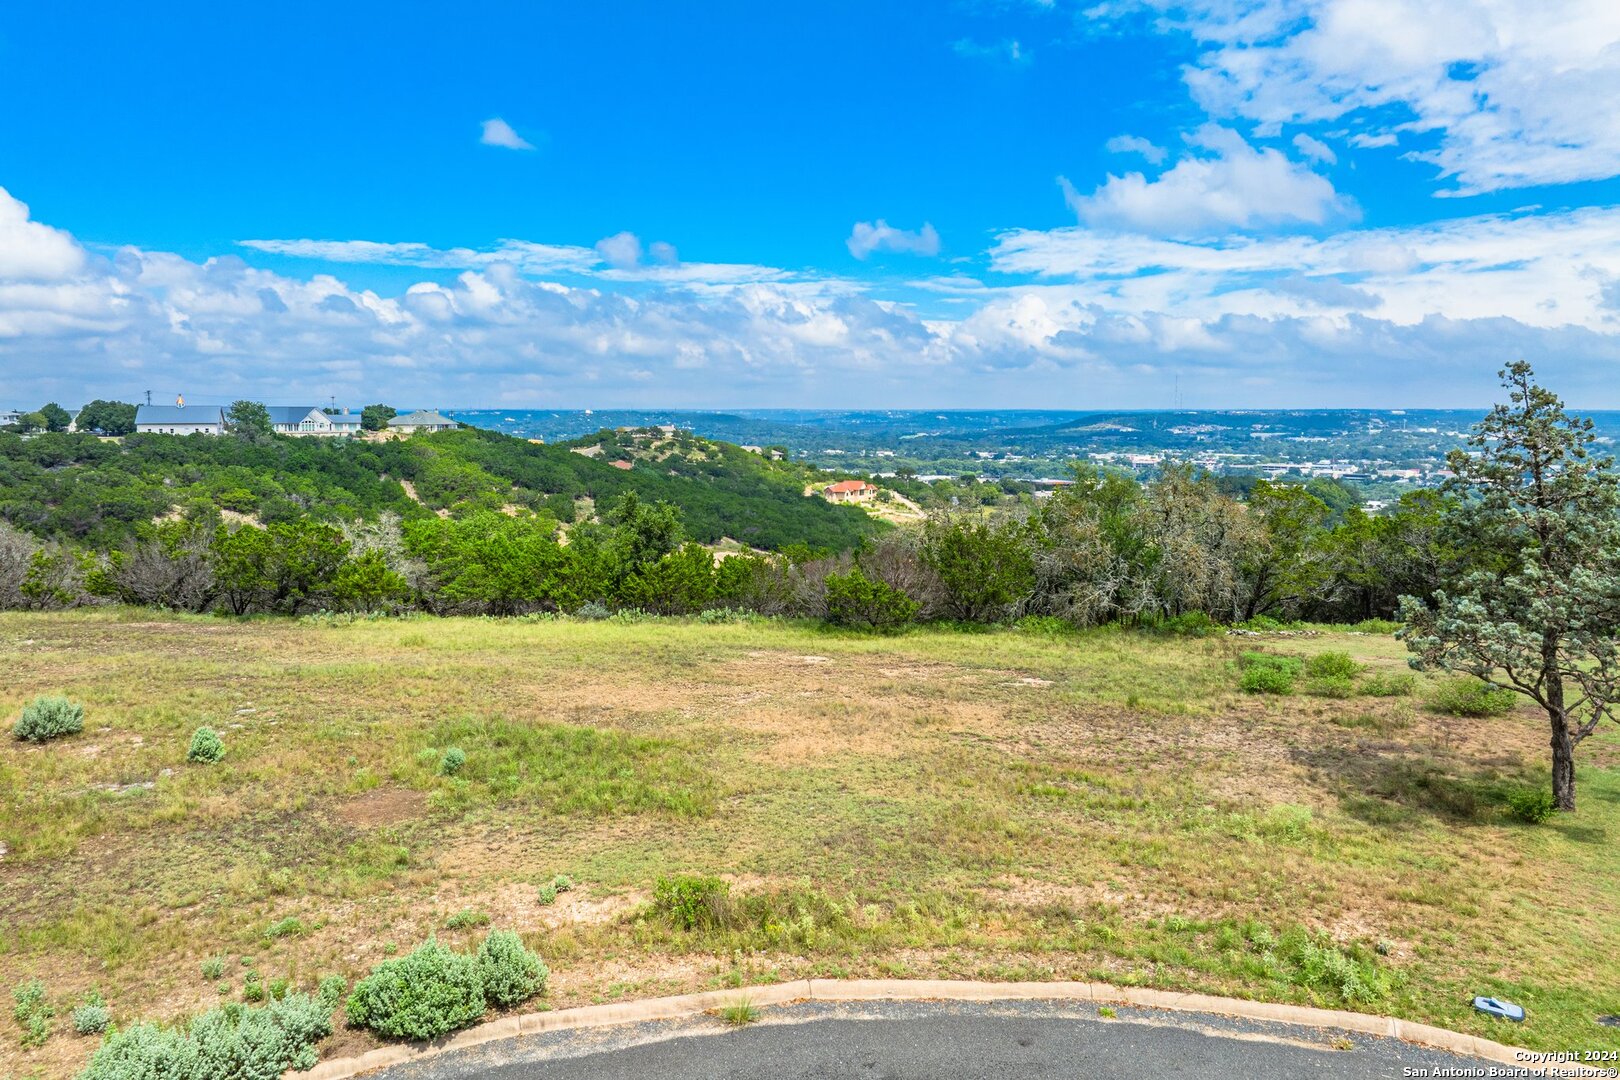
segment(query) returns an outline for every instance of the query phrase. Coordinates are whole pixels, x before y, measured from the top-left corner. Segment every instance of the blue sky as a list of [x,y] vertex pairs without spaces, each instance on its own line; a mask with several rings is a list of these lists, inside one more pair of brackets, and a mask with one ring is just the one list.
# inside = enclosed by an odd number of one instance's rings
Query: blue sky
[[193,400],[250,395],[471,406],[1164,407],[1176,381],[1190,406],[1475,405],[1489,400],[1499,364],[1525,355],[1577,404],[1620,407],[1620,47],[1620,7],[1570,0],[1548,13],[1524,0],[967,0],[924,4],[512,4],[164,5],[160,15],[122,5],[61,2],[11,12],[0,33],[0,295],[0,405],[183,391]]

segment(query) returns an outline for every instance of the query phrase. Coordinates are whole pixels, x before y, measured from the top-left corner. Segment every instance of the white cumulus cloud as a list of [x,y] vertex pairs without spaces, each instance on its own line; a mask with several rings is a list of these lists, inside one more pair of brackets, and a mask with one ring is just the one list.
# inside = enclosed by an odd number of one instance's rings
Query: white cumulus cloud
[[1090,195],[1080,193],[1065,179],[1061,180],[1067,202],[1082,221],[1091,226],[1180,235],[1284,225],[1318,225],[1352,214],[1352,204],[1337,193],[1329,180],[1272,148],[1255,148],[1233,129],[1208,123],[1188,139],[1193,151],[1154,179],[1139,173],[1112,175]]
[[856,222],[846,242],[847,248],[856,259],[865,260],[876,252],[886,252],[930,256],[937,255],[940,249],[940,237],[932,225],[926,222],[918,231],[907,231],[890,226],[885,220],[879,219],[875,222]]
[[485,145],[521,151],[533,150],[534,146],[518,134],[506,120],[496,117],[483,121],[480,142]]
[[1522,186],[1601,179],[1620,174],[1620,45],[1620,5],[1608,0],[1197,0],[1119,0],[1086,8],[1093,18],[1118,14],[1122,8],[1146,8],[1158,15],[1155,26],[1189,35],[1204,49],[1184,71],[1195,100],[1216,117],[1246,118],[1268,133],[1284,124],[1330,122],[1353,116],[1372,124],[1361,145],[1392,146],[1402,131],[1428,138],[1413,156],[1436,165],[1441,177],[1454,179],[1452,193],[1467,194]]

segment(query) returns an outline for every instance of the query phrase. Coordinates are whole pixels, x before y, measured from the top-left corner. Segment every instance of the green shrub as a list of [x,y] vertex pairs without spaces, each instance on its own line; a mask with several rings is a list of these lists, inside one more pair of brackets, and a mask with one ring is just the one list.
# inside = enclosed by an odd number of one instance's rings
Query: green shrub
[[517,934],[510,931],[495,930],[488,934],[478,950],[477,959],[486,999],[499,1007],[510,1007],[544,992],[550,971],[536,954],[526,948]]
[[267,995],[260,975],[254,971],[249,971],[244,978],[244,983],[242,991],[242,997],[245,1002],[255,1003],[262,1002]]
[[558,893],[570,891],[574,887],[574,883],[570,877],[564,874],[557,874],[550,883]]
[[208,958],[201,962],[200,969],[202,976],[209,981],[216,981],[224,975],[225,961],[220,955]]
[[1143,629],[1154,632],[1181,636],[1200,637],[1209,636],[1219,631],[1221,627],[1210,615],[1201,611],[1194,611],[1175,616],[1163,617],[1153,621],[1144,622]]
[[316,1064],[314,1044],[331,1033],[331,1007],[304,994],[294,994],[258,1009],[230,1003],[210,1010],[195,1018],[187,1028],[174,1028],[140,1022],[109,1033],[77,1080],[277,1080],[286,1070],[308,1070]]
[[1325,651],[1309,658],[1304,665],[1304,674],[1311,678],[1333,678],[1352,679],[1361,672],[1361,666],[1345,651]]
[[912,622],[920,609],[920,605],[908,595],[882,581],[868,578],[859,567],[853,567],[845,574],[828,574],[826,582],[827,619],[836,625],[880,630],[891,630]]
[[1305,686],[1306,693],[1314,696],[1338,699],[1348,699],[1355,695],[1355,684],[1348,676],[1328,675],[1308,679]]
[[483,927],[490,924],[492,918],[486,913],[469,909],[463,909],[450,916],[445,925],[448,930],[462,930]]
[[1348,631],[1365,634],[1383,636],[1393,635],[1400,630],[1402,624],[1391,620],[1373,618],[1364,620],[1349,627]]
[[81,732],[83,728],[84,709],[82,705],[72,702],[64,696],[40,696],[25,707],[13,727],[13,736],[17,739],[39,743],[50,739]]
[[558,894],[558,890],[554,882],[546,882],[539,886],[538,893],[538,900],[541,905],[548,906],[552,904],[556,901]]
[[659,878],[655,884],[654,895],[654,908],[683,929],[713,928],[725,924],[729,910],[729,884],[716,877],[683,875],[672,878]]
[[1256,651],[1245,651],[1240,656],[1239,665],[1244,671],[1256,667],[1282,670],[1292,676],[1298,677],[1303,671],[1304,661],[1301,657]]
[[269,925],[264,932],[264,938],[272,940],[286,937],[303,936],[308,930],[300,919],[294,916],[290,916]]
[[322,979],[319,984],[316,997],[329,1013],[337,1008],[348,992],[348,984],[346,979],[339,975],[331,975]]
[[256,1009],[229,1004],[210,1010],[191,1022],[188,1034],[197,1051],[197,1066],[193,1075],[199,1078],[243,1077],[272,1080],[288,1069],[307,1070],[316,1064],[314,1044],[331,1033],[331,1010],[307,994],[294,994]]
[[1517,696],[1511,691],[1493,686],[1475,678],[1458,678],[1438,684],[1429,696],[1428,705],[1434,711],[1462,717],[1480,718],[1504,715],[1513,709]]
[[1240,689],[1244,692],[1283,695],[1292,694],[1294,687],[1295,676],[1283,667],[1257,665],[1250,667],[1243,671],[1240,681]]
[[1414,694],[1416,687],[1416,678],[1412,674],[1376,674],[1368,677],[1360,684],[1360,694],[1372,697],[1400,697]]
[[1324,935],[1316,937],[1301,928],[1282,935],[1277,947],[1278,956],[1293,967],[1293,982],[1311,989],[1327,992],[1350,1004],[1366,1004],[1380,1000],[1388,993],[1389,977],[1378,968],[1375,959],[1353,950],[1347,952]]
[[14,1018],[23,1030],[21,1045],[27,1049],[43,1045],[47,1040],[50,1032],[50,1022],[54,1015],[54,1009],[45,999],[46,987],[40,979],[32,979],[13,988]]
[[1555,799],[1549,789],[1539,788],[1520,788],[1509,793],[1507,797],[1507,806],[1512,816],[1527,823],[1534,824],[1543,824],[1554,816],[1557,811]]
[[287,997],[291,988],[290,980],[285,977],[278,977],[271,982],[268,987],[268,995],[271,1000],[280,1000]]
[[451,747],[445,752],[439,767],[440,774],[446,776],[456,776],[465,765],[467,758],[465,752],[458,747]]
[[354,987],[345,1007],[350,1024],[369,1028],[388,1037],[416,1040],[432,1039],[476,1022],[485,1012],[486,1003],[479,963],[431,939],[406,956],[382,962]]
[[93,1055],[86,1069],[79,1075],[78,1080],[188,1080],[199,1073],[197,1046],[181,1031],[151,1023],[143,1022],[111,1031]]
[[219,762],[223,758],[225,751],[223,741],[217,732],[210,727],[204,726],[198,728],[192,735],[187,754],[187,760],[194,763],[211,764]]
[[93,989],[87,996],[83,1003],[74,1009],[71,1015],[71,1021],[75,1034],[82,1035],[103,1034],[110,1024],[111,1014],[99,992]]
[[600,602],[592,600],[581,604],[574,612],[574,617],[585,620],[594,621],[606,620],[612,616],[612,610]]

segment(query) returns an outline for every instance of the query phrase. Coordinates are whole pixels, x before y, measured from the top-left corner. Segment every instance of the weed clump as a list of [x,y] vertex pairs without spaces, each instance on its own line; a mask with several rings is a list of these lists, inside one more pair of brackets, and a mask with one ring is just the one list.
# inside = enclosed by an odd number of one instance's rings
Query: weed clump
[[679,927],[687,930],[712,928],[724,925],[730,910],[729,884],[716,877],[708,876],[683,875],[678,877],[657,879],[654,890],[654,908]]
[[440,774],[449,777],[453,777],[460,773],[466,763],[467,757],[464,751],[457,747],[451,747],[445,753],[440,763],[439,770]]
[[84,712],[83,705],[72,702],[64,696],[40,696],[25,707],[11,730],[15,739],[38,743],[82,731]]
[[1307,677],[1314,679],[1340,679],[1349,681],[1361,672],[1361,666],[1345,651],[1326,651],[1309,658],[1304,665],[1304,672]]
[[748,998],[744,997],[731,1004],[723,1007],[719,1011],[720,1018],[731,1027],[741,1027],[755,1022],[759,1017],[759,1011]]
[[1519,820],[1529,824],[1543,824],[1554,816],[1557,811],[1556,802],[1551,792],[1543,788],[1521,788],[1508,793],[1506,802],[1509,813]]
[[491,918],[487,913],[470,909],[464,909],[450,916],[445,925],[447,929],[455,931],[483,927],[490,924]]
[[1438,684],[1427,702],[1432,711],[1462,717],[1481,718],[1505,715],[1512,710],[1516,700],[1515,693],[1472,678],[1460,678]]
[[21,1045],[25,1048],[39,1047],[47,1041],[50,1033],[50,1023],[54,1015],[54,1009],[45,999],[46,987],[40,979],[32,979],[13,988],[14,1018],[23,1030]]
[[1257,652],[1245,652],[1240,659],[1241,676],[1240,689],[1247,693],[1287,695],[1292,693],[1303,666],[1303,661],[1297,657]]
[[1394,697],[1413,696],[1416,688],[1416,677],[1410,674],[1375,674],[1368,676],[1361,684],[1359,693],[1371,697]]
[[1355,685],[1351,678],[1339,675],[1328,675],[1308,679],[1305,686],[1306,692],[1313,696],[1336,699],[1347,699],[1355,696]]

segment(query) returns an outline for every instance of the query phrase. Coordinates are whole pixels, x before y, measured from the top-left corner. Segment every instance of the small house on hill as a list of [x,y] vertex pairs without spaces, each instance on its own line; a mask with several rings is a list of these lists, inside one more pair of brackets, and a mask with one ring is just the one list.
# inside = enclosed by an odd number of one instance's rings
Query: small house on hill
[[863,503],[875,498],[879,490],[875,485],[859,480],[846,480],[825,486],[820,490],[823,497],[833,502]]
[[225,407],[216,405],[143,405],[138,406],[136,414],[136,431],[140,433],[174,434],[179,435],[201,434],[219,436],[225,433]]
[[300,406],[268,406],[267,411],[270,417],[272,428],[276,433],[295,436],[323,436],[358,435],[361,430],[361,415],[351,413],[328,413],[319,408]]
[[408,435],[421,431],[432,432],[457,429],[462,425],[434,410],[418,410],[410,413],[394,417],[388,421],[388,429],[391,433]]

